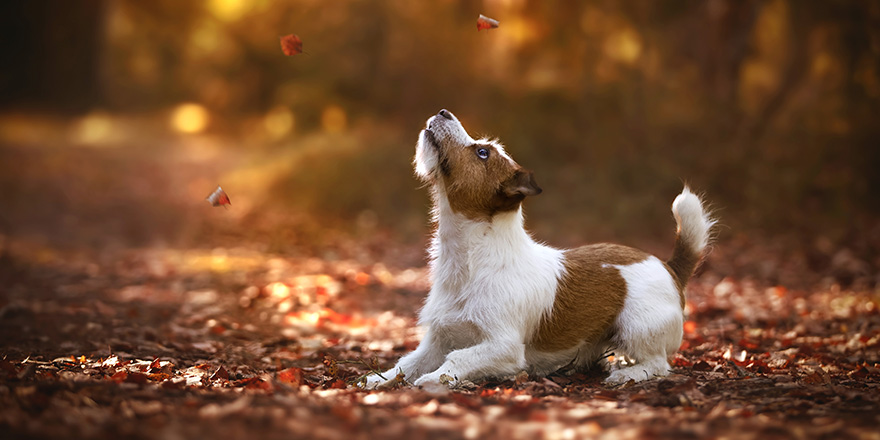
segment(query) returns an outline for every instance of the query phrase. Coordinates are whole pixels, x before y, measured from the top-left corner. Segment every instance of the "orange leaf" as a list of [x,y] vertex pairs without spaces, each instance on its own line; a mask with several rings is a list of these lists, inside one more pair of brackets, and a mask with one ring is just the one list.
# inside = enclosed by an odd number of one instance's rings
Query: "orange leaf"
[[290,384],[295,387],[301,386],[303,378],[302,369],[293,367],[281,371],[278,373],[278,377],[279,381],[284,382]]
[[292,56],[303,52],[302,46],[303,46],[302,40],[295,34],[290,34],[279,38],[282,50],[286,56]]
[[325,372],[327,376],[334,377],[338,376],[338,366],[337,361],[330,356],[326,354],[323,360],[323,363],[325,367]]

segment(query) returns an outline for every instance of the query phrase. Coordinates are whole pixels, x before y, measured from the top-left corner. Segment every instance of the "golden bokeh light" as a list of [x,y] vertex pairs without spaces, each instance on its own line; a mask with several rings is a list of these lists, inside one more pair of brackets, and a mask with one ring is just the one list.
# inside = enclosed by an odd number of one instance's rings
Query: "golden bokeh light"
[[340,106],[330,105],[332,106],[325,107],[322,113],[321,120],[321,124],[324,131],[328,133],[339,133],[345,131],[347,124],[347,116],[344,110]]
[[112,134],[113,126],[111,119],[107,113],[99,111],[95,111],[80,119],[76,124],[74,128],[73,138],[79,143],[94,146],[106,143]]
[[642,50],[642,44],[640,36],[634,29],[625,28],[611,34],[605,39],[603,48],[606,55],[613,60],[627,64],[634,64],[640,57]]
[[535,39],[538,33],[534,24],[525,18],[517,16],[512,16],[503,21],[502,25],[498,30],[500,35],[514,46],[518,47]]
[[270,297],[280,300],[290,297],[290,288],[286,284],[279,282],[275,282],[266,286],[266,290]]
[[198,133],[204,131],[210,121],[210,116],[208,110],[203,106],[193,103],[185,103],[176,107],[172,112],[170,122],[173,129],[182,133]]
[[252,5],[250,0],[209,0],[207,7],[209,11],[219,19],[225,21],[230,22],[239,20],[241,18],[251,9]]
[[271,139],[276,140],[280,139],[292,132],[295,126],[295,117],[291,111],[285,106],[279,106],[271,108],[263,118],[263,127]]

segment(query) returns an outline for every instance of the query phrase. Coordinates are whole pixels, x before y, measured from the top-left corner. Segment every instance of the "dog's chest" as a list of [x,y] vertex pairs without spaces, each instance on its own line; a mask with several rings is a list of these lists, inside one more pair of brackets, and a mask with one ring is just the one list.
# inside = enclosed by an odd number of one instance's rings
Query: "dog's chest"
[[520,240],[485,240],[488,236],[479,236],[476,240],[466,243],[453,243],[434,242],[437,258],[432,263],[432,275],[433,287],[420,317],[420,322],[444,337],[451,347],[467,347],[501,334],[524,339],[532,332],[542,314],[550,310],[552,306],[558,278],[562,268],[560,251],[534,243],[524,237]]

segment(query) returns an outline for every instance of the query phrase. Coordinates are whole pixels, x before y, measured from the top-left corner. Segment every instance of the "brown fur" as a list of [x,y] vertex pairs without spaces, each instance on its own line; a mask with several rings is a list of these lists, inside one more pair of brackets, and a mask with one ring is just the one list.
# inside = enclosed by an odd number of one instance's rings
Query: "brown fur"
[[596,343],[606,336],[623,306],[627,291],[626,282],[615,267],[603,267],[603,264],[618,265],[629,265],[645,260],[650,255],[637,249],[614,244],[602,243],[569,250],[565,252],[564,273],[558,286],[553,307],[550,313],[544,316],[530,344],[537,350],[551,352],[572,348],[584,341]]
[[[532,173],[503,157],[491,144],[476,143],[465,147],[447,146],[442,150],[441,166],[444,176],[445,189],[452,209],[474,220],[490,220],[492,216],[500,212],[515,210],[526,196],[539,194],[541,190],[535,182]],[[488,159],[481,159],[475,152],[480,148],[485,148],[490,151]]]
[[684,309],[686,299],[685,294],[685,287],[701,259],[701,254],[695,252],[684,242],[679,234],[677,234],[672,257],[664,263],[673,278],[679,291],[681,304]]

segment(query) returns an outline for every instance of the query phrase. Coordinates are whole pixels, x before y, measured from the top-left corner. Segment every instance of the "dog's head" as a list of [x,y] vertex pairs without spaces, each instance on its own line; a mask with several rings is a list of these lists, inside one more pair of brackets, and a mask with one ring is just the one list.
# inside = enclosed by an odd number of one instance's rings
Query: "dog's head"
[[542,190],[537,185],[531,172],[520,167],[506,152],[500,142],[484,139],[476,140],[471,137],[453,114],[445,109],[427,120],[426,127],[420,134],[414,162],[416,174],[428,183],[434,186],[440,197],[447,197],[451,209],[472,219],[490,219],[497,213],[516,210],[525,197],[540,194]]

